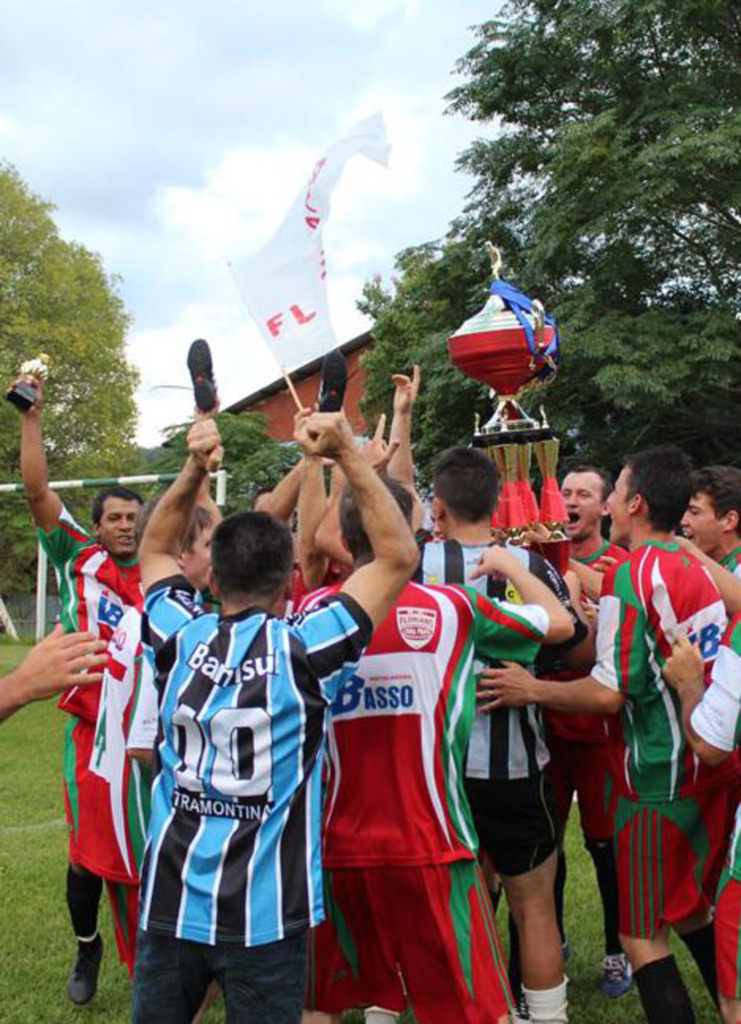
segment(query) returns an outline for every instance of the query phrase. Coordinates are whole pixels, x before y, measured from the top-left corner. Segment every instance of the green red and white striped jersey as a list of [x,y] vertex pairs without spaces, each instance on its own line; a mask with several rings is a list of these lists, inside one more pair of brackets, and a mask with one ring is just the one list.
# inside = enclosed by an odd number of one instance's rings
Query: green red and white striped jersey
[[[731,753],[741,745],[741,613],[731,622],[720,646],[712,672],[711,682],[700,703],[694,710],[691,717],[691,727],[699,737],[717,749]],[[741,804],[737,810],[735,824],[729,848],[727,868],[734,879],[741,880]]]
[[[323,863],[330,867],[435,864],[474,857],[478,839],[463,786],[464,760],[475,709],[474,658],[505,659],[531,664],[548,627],[548,616],[541,607],[492,601],[468,587],[430,587],[409,583],[382,624],[374,630],[372,640],[353,675],[342,687],[332,703],[328,741],[328,783],[323,822]],[[335,590],[311,594],[304,606],[309,608]]]
[[706,682],[727,624],[725,610],[719,592],[702,564],[675,544],[648,542],[632,552],[627,560],[609,570],[605,577],[599,608],[597,661],[591,675],[600,683],[625,695],[620,737],[613,734],[613,774],[618,788],[631,799],[643,802],[663,802],[686,797],[733,774],[733,765],[714,768],[703,765],[685,741],[679,696],[662,678],[662,668],[675,642],[682,633],[698,641],[706,667]]
[[[128,607],[141,609],[143,601],[141,590],[139,566],[136,560],[118,560],[77,523],[64,505],[57,524],[49,534],[38,528],[37,536],[55,570],[61,603],[60,618],[65,631],[90,631],[109,641]],[[82,687],[71,687],[62,694],[58,707],[91,723],[96,722],[100,695],[100,685]]]
[[100,848],[95,861],[102,877],[130,885],[138,885],[150,811],[150,773],[126,754],[127,738],[136,699],[138,678],[142,669],[141,614],[136,608],[129,608],[123,616],[108,645],[108,659],[102,684],[93,751],[90,761],[90,770],[108,782],[109,800],[107,821],[99,821]]
[[720,564],[729,571],[736,577],[741,579],[741,544],[720,561]]

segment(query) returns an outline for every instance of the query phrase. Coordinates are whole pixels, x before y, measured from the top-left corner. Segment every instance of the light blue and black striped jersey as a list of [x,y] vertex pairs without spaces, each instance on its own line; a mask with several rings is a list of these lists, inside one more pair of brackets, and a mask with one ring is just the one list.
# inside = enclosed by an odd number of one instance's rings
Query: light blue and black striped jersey
[[152,649],[159,706],[150,828],[142,873],[140,920],[141,928],[207,944],[226,942],[257,945],[279,940],[298,930],[318,923],[324,918],[320,853],[321,765],[327,711],[340,687],[352,675],[373,631],[369,618],[355,600],[341,593],[305,615],[283,620],[253,608],[231,617],[205,613],[196,605],[194,591],[182,576],[151,587],[145,602],[143,642]]

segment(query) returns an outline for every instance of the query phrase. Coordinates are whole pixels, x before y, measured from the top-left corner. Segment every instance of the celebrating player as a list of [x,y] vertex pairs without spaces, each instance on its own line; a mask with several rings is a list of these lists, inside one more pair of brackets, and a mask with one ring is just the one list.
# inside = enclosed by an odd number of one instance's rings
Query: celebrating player
[[[529,603],[522,606],[490,601],[472,588],[407,586],[374,636],[354,675],[340,690],[332,706],[329,746],[329,777],[323,828],[324,863],[328,867],[329,921],[312,936],[309,1002],[315,1008],[334,1014],[350,1006],[372,1002],[388,1009],[385,1019],[376,1008],[372,1020],[391,1020],[410,1003],[420,1024],[507,1021],[508,991],[490,904],[476,860],[477,838],[463,784],[463,765],[475,708],[474,657],[505,657],[531,662],[543,641],[557,643],[572,634],[571,618],[550,590],[526,570],[512,553],[497,547],[484,552],[477,573],[505,573]],[[358,567],[374,557],[354,499],[346,493],[341,504],[342,537]],[[411,523],[413,501],[407,489],[389,478],[387,486]],[[312,594],[304,607],[311,608],[334,591]]]
[[[607,799],[609,772],[607,723],[603,717],[589,714],[563,714],[546,709],[547,741],[551,759],[548,767],[562,828],[562,834],[556,883],[556,904],[562,936],[564,936],[563,907],[566,872],[566,860],[563,848],[563,835],[574,795],[578,795],[579,814],[586,848],[594,864],[603,908],[605,943],[602,990],[607,996],[618,997],[630,987],[630,966],[619,942],[617,878],[613,844],[613,817]],[[560,488],[568,514],[566,528],[571,544],[571,557],[579,564],[604,573],[609,566],[628,557],[626,550],[602,537],[602,522],[607,513],[606,501],[612,489],[611,481],[600,469],[582,465],[567,473]],[[576,678],[573,673],[565,672],[560,678]]]
[[[511,928],[510,982],[518,1003],[522,986],[528,1001],[544,1009],[543,1020],[556,1020],[566,998],[561,940],[556,921],[553,890],[557,859],[558,817],[549,780],[545,772],[549,758],[538,708],[476,715],[466,765],[466,788],[481,843],[500,873],[515,926]],[[444,541],[424,544],[417,579],[424,583],[468,583],[480,557],[492,547],[490,520],[497,501],[499,483],[494,463],[479,449],[453,448],[442,454],[435,465],[433,511],[436,532]],[[511,547],[508,551],[551,590],[569,610],[574,626],[571,638],[559,647],[545,649],[539,662],[539,670],[553,670],[564,657],[575,671],[586,671],[592,665],[594,648],[588,629],[571,604],[567,585],[548,561],[530,550]],[[491,576],[478,578],[475,585],[482,594],[514,601],[522,600],[515,587]]]
[[142,539],[141,562],[147,593],[143,634],[153,648],[161,719],[155,756],[150,834],[143,867],[141,912],[133,1000],[134,1024],[190,1022],[212,976],[224,990],[227,1021],[276,1020],[299,1022],[304,993],[307,928],[324,917],[319,847],[320,769],[327,707],[354,670],[375,624],[382,622],[417,562],[416,546],[400,511],[356,447],[343,414],[303,414],[297,425],[297,438],[307,454],[338,459],[356,495],[376,559],[350,576],[339,594],[311,613],[292,620],[273,619],[269,611],[282,600],[293,559],[291,536],[285,524],[264,513],[247,512],[227,517],[215,531],[212,544],[212,589],[221,603],[221,614],[205,614],[195,605],[193,589],[178,572],[177,554],[202,478],[221,456],[218,432],[212,421],[195,423],[188,436],[190,455],[179,477],[161,500]]
[[[42,435],[42,383],[34,377],[22,377],[18,379],[36,390],[38,400],[23,414],[21,434],[21,468],[25,492],[37,529],[39,540],[56,571],[60,595],[62,624],[65,631],[90,630],[108,643],[127,607],[140,607],[142,601],[133,527],[142,501],[136,493],[120,486],[100,493],[93,504],[93,532],[91,536],[72,517],[55,492],[51,491]],[[90,770],[101,686],[72,686],[62,697],[58,706],[71,716],[65,734],[65,809],[70,832],[67,902],[79,949],[67,985],[68,997],[78,1006],[89,1002],[95,994],[103,944],[96,925],[102,885],[100,863],[106,859],[108,845],[115,842],[107,782]]]

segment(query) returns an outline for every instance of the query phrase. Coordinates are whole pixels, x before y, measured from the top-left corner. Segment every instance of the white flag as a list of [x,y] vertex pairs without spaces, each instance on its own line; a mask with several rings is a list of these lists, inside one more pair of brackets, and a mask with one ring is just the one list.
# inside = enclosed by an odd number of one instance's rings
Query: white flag
[[274,237],[260,252],[242,261],[233,267],[236,284],[249,310],[281,367],[294,368],[305,364],[337,346],[329,315],[322,230],[329,216],[332,191],[340,178],[347,160],[355,154],[362,154],[385,166],[389,150],[382,114],[378,113],[359,123],[344,137],[333,144],[319,160]]

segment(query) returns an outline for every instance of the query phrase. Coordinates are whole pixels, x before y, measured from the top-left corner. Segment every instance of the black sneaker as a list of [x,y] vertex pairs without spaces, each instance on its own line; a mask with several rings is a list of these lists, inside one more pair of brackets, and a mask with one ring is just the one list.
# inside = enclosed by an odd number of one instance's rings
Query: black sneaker
[[320,389],[318,399],[318,412],[339,412],[342,408],[348,378],[347,365],[344,355],[336,348],[323,357]]
[[188,353],[187,364],[193,383],[195,403],[199,410],[207,413],[212,411],[217,403],[217,391],[213,373],[212,359],[208,343],[202,339],[197,339],[191,345]]
[[98,976],[103,953],[103,942],[101,938],[97,943],[93,945],[93,950],[88,956],[78,949],[73,966],[67,982],[67,990],[70,1000],[76,1005],[84,1005],[90,1002],[96,993]]

